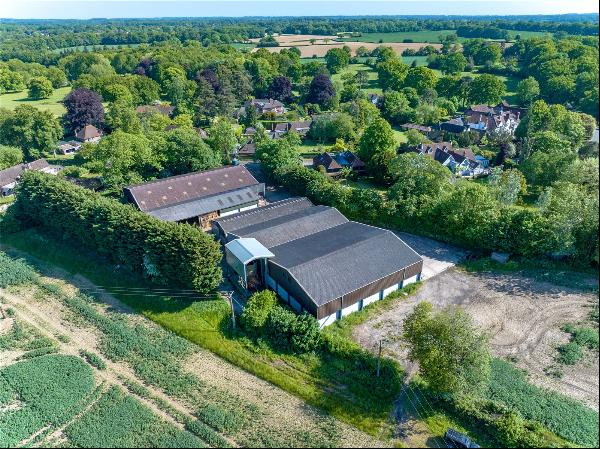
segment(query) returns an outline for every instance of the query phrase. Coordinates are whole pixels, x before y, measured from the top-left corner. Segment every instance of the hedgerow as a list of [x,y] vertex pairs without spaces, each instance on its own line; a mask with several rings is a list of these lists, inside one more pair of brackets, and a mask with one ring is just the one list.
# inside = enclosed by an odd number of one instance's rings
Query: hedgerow
[[40,226],[51,232],[54,236],[69,240],[95,251],[113,262],[145,275],[156,282],[208,292],[217,287],[222,278],[220,263],[222,255],[219,245],[214,239],[197,228],[186,224],[178,224],[160,221],[129,206],[74,185],[67,181],[38,172],[30,171],[25,173],[19,183],[17,200],[10,210],[22,225]]
[[34,270],[21,259],[15,259],[0,251],[0,288],[4,288],[11,285],[17,285],[32,281],[36,279],[37,275]]
[[492,372],[488,397],[493,400],[498,401],[521,414],[525,419],[538,421],[557,434],[564,438],[586,447],[598,447],[598,436],[599,416],[597,412],[575,401],[556,393],[544,390],[527,382],[525,373],[515,368],[509,363],[495,358],[492,364]]
[[208,447],[202,440],[188,432],[178,429],[174,426],[161,420],[135,398],[125,394],[117,387],[111,387],[108,392],[104,395],[92,406],[90,410],[64,430],[71,443],[78,447],[158,447],[188,448]]
[[76,357],[57,355],[49,355],[35,358],[10,365],[0,370],[0,376],[24,404],[21,408],[11,410],[0,415],[0,447],[11,447],[49,424],[58,425],[67,421],[79,408],[94,389],[94,382],[91,368],[80,359]]

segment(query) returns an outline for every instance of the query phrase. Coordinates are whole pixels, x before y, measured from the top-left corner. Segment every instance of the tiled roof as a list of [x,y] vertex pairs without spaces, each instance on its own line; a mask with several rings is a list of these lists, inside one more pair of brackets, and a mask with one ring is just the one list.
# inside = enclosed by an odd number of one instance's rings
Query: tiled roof
[[[148,212],[205,198],[224,193],[260,185],[244,166],[230,166],[201,172],[197,172],[171,177],[136,185],[125,187],[124,190],[142,211]],[[248,198],[243,197],[238,200],[242,203],[249,202]],[[227,203],[215,210],[235,205]]]
[[0,186],[4,186],[16,182],[23,172],[27,170],[42,170],[50,166],[45,159],[39,159],[29,163],[25,163],[19,164],[15,166],[0,170]]

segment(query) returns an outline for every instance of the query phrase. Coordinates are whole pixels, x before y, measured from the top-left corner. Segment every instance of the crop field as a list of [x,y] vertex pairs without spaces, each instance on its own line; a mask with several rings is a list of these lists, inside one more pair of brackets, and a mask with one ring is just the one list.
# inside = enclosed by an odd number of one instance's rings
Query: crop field
[[[109,292],[107,284],[95,285],[80,274],[71,274],[58,267],[7,247],[12,256],[3,256],[0,272],[0,307],[5,318],[0,320],[0,370],[17,369],[21,363],[38,363],[46,358],[66,358],[80,380],[77,388],[70,388],[73,397],[66,403],[69,413],[36,418],[26,432],[6,417],[13,408],[23,410],[25,399],[19,391],[10,394],[0,393],[0,436],[13,445],[34,440],[45,445],[72,445],[82,447],[111,446],[189,447],[266,446],[374,447],[386,444],[326,414],[303,401],[258,378],[144,318]],[[151,305],[166,293],[123,286],[116,289],[120,298],[135,296],[146,301],[148,314],[165,326],[176,323],[180,334],[202,341],[215,334],[215,328],[228,313],[227,303],[222,300],[184,301],[187,293],[174,293],[160,312]],[[64,391],[58,387],[49,390],[59,404]],[[0,371],[0,387],[6,383],[5,371]],[[28,257],[26,263],[14,261],[17,255]],[[202,324],[196,314],[199,309],[203,309]]]
[[446,30],[432,31],[428,30],[426,31],[404,32],[380,33],[362,33],[362,35],[358,37],[346,38],[340,38],[339,41],[352,42],[383,43],[401,43],[405,40],[410,40],[416,43],[440,43],[440,36],[446,36],[455,33],[455,30]]
[[70,86],[59,88],[54,90],[50,98],[39,100],[31,100],[27,98],[28,94],[27,90],[20,92],[12,93],[8,93],[0,95],[0,107],[12,110],[18,106],[24,104],[31,105],[43,110],[47,110],[58,116],[64,114],[65,108],[61,102],[70,91],[71,87]]
[[[302,58],[323,57],[326,55],[327,51],[333,48],[341,48],[347,45],[350,49],[354,56],[356,51],[359,47],[364,47],[371,51],[382,44],[372,42],[356,41],[339,42],[333,41],[329,43],[318,43],[312,44],[309,42],[303,41],[291,44],[287,43],[276,47],[266,47],[266,49],[272,52],[278,52],[285,48],[297,47],[300,50]],[[406,49],[418,49],[427,44],[424,43],[402,43],[392,42],[385,45],[391,47],[399,54]],[[435,48],[441,48],[441,44],[433,44]],[[256,51],[256,48],[251,51]]]

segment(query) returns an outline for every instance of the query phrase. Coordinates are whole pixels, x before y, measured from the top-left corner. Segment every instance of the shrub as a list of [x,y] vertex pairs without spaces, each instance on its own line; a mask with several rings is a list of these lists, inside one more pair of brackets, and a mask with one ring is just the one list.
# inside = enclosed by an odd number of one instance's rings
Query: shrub
[[274,292],[269,290],[265,290],[253,294],[249,299],[240,319],[243,327],[250,332],[255,333],[261,330],[264,326],[272,310],[277,304],[277,298]]
[[598,330],[588,327],[579,327],[581,328],[576,328],[571,332],[572,336],[572,341],[580,346],[585,347],[589,349],[599,349],[599,335]]
[[11,285],[17,285],[29,282],[35,280],[37,276],[34,270],[21,259],[14,259],[2,252],[0,252],[0,288],[4,288]]
[[164,222],[142,213],[133,208],[79,187],[57,177],[28,170],[19,183],[17,200],[14,206],[15,214],[22,224],[41,226],[55,235],[75,242],[96,251],[115,263],[125,266],[134,271],[143,273],[156,282],[189,288],[204,292],[212,291],[220,282],[223,276],[219,265],[222,255],[218,243],[210,236],[190,225]]
[[270,313],[265,326],[266,332],[274,346],[280,349],[300,353],[313,351],[319,347],[321,341],[320,336],[319,325],[315,318],[307,314],[298,315],[291,311],[279,306],[275,306]]

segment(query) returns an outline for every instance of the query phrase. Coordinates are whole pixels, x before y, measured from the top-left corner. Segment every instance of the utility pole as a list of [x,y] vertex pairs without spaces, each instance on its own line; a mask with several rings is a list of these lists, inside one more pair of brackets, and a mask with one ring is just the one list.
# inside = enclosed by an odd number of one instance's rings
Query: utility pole
[[226,293],[227,298],[231,309],[231,312],[232,326],[235,331],[236,326],[235,311],[234,312],[233,297],[233,291],[231,291]]
[[382,341],[380,338],[379,343],[378,355],[377,368],[377,377],[380,377],[381,358],[382,350]]

